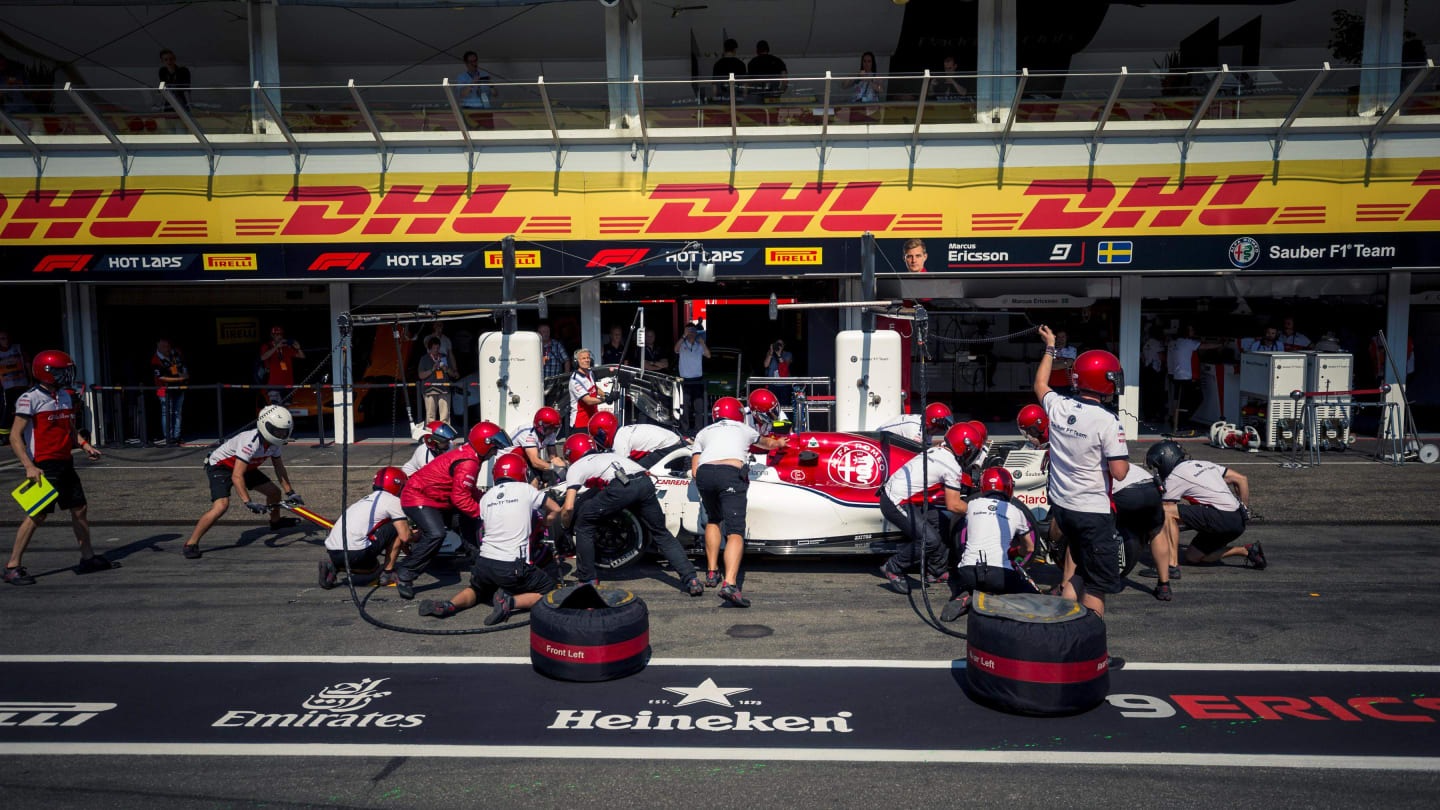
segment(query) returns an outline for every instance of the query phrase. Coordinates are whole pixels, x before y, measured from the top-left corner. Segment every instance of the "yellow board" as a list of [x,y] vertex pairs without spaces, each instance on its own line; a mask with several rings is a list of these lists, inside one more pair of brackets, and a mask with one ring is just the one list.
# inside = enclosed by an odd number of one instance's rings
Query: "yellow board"
[[[1319,233],[1434,231],[1440,221],[1440,158],[1377,160],[1367,185],[1362,161],[1284,161],[1273,183],[1270,162],[1190,164],[1183,187],[1174,164],[1097,167],[1092,178],[1087,167],[1006,168],[1004,186],[997,187],[993,169],[917,170],[911,183],[905,170],[828,171],[820,184],[812,171],[745,173],[707,173],[650,174],[644,185],[639,175],[595,172],[492,174],[467,192],[463,173],[389,174],[382,194],[376,174],[306,175],[297,186],[290,175],[221,176],[207,199],[206,177],[131,176],[122,192],[118,178],[46,178],[37,197],[28,178],[0,179],[0,246],[129,245],[401,242],[491,242],[511,233],[523,240],[803,239],[871,232],[884,237],[1091,236]],[[232,270],[255,266],[252,253],[209,253],[206,268]],[[516,255],[522,266],[538,257]]]
[[35,516],[57,499],[58,493],[50,483],[41,475],[36,483],[27,479],[12,492],[12,496],[26,513],[31,516]]

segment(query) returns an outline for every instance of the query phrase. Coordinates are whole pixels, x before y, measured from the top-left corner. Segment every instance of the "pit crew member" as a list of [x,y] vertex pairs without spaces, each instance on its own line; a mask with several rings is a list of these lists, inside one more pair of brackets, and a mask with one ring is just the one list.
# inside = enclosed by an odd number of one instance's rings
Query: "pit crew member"
[[[1234,470],[1209,462],[1185,458],[1184,451],[1176,442],[1166,440],[1153,445],[1146,454],[1146,463],[1164,481],[1163,494],[1167,530],[1172,538],[1177,538],[1181,524],[1198,532],[1187,548],[1184,562],[1192,565],[1217,563],[1226,557],[1245,556],[1247,567],[1262,570],[1267,567],[1267,561],[1260,542],[1237,546],[1229,546],[1244,533],[1248,519],[1249,486],[1247,478]],[[1231,489],[1232,484],[1238,492],[1239,498]]]
[[[293,417],[284,406],[268,405],[259,412],[255,427],[234,435],[211,453],[204,466],[212,500],[211,506],[200,518],[182,549],[186,559],[198,559],[202,556],[199,541],[228,509],[232,487],[246,508],[257,514],[269,513],[271,530],[276,531],[298,525],[299,519],[280,516],[281,490],[259,468],[269,459],[280,485],[284,488],[284,501],[303,505],[303,501],[295,492],[281,457],[283,445],[290,440],[293,430]],[[262,505],[252,500],[251,489],[265,495],[266,504]]]
[[1119,561],[1121,547],[1109,496],[1111,480],[1123,480],[1130,470],[1124,434],[1117,417],[1101,404],[1113,398],[1124,383],[1119,359],[1105,350],[1088,350],[1077,357],[1072,368],[1074,397],[1062,396],[1051,389],[1049,381],[1055,355],[1055,334],[1044,324],[1038,330],[1047,348],[1038,365],[1033,388],[1050,422],[1050,464],[1048,489],[1052,520],[1067,540],[1068,555],[1075,558],[1075,576],[1062,582],[1062,596],[1079,601],[1103,618],[1105,596],[1122,590]]
[[411,457],[401,468],[406,477],[412,476],[437,456],[449,451],[452,443],[460,434],[452,427],[443,421],[432,421],[427,424],[420,443],[416,448]]
[[392,579],[400,545],[409,543],[411,536],[410,525],[404,514],[399,497],[407,481],[407,475],[399,468],[388,466],[378,471],[374,479],[371,492],[350,506],[342,519],[335,523],[325,541],[327,557],[319,562],[319,586],[325,590],[336,586],[339,571],[347,570],[361,574],[370,573],[376,568],[382,555],[386,557],[384,579]]
[[[547,484],[555,483],[566,463],[558,452],[557,441],[562,423],[562,417],[558,410],[547,406],[537,409],[532,420],[532,425],[517,430],[513,436],[514,444],[521,452],[528,467]],[[596,417],[606,415],[602,413],[595,413]]]
[[1049,420],[1041,406],[1034,404],[1030,404],[1023,407],[1017,415],[1017,427],[1030,445],[1038,449],[1048,448],[1049,438]]
[[[923,575],[934,581],[946,581],[947,551],[943,538],[948,536],[948,519],[964,515],[967,506],[961,494],[967,480],[965,472],[980,450],[980,437],[969,424],[956,424],[947,431],[941,445],[929,448],[909,460],[887,480],[881,491],[880,508],[885,519],[899,528],[910,542],[901,548],[879,568],[890,589],[903,594],[909,592],[908,570],[923,559]],[[938,489],[943,490],[946,516],[938,508],[922,509],[922,502]]]
[[446,537],[448,519],[454,512],[459,514],[462,537],[473,540],[479,513],[477,482],[483,463],[502,448],[510,446],[510,439],[497,424],[483,421],[471,427],[465,443],[437,457],[410,478],[401,494],[401,503],[404,513],[420,532],[404,560],[396,566],[395,581],[398,594],[404,599],[414,599],[414,580],[425,571]]
[[779,401],[777,395],[765,388],[757,388],[749,394],[745,411],[745,424],[753,429],[761,436],[768,436],[774,431],[776,423],[783,423],[783,418],[779,409]]
[[1171,556],[1171,544],[1162,501],[1160,482],[1143,465],[1131,464],[1127,475],[1113,484],[1111,499],[1116,513],[1117,529],[1130,532],[1140,541],[1149,544],[1158,581],[1154,594],[1159,601],[1171,601],[1172,597],[1170,581],[1181,576]]
[[3,574],[3,580],[13,585],[28,585],[36,583],[22,565],[23,554],[35,532],[57,507],[70,511],[73,531],[80,548],[79,573],[88,573],[120,566],[93,551],[90,540],[87,500],[73,462],[72,447],[80,446],[92,461],[101,458],[101,452],[77,433],[73,400],[67,388],[75,381],[76,366],[67,354],[56,349],[38,353],[32,362],[31,377],[36,384],[15,400],[15,414],[9,435],[10,447],[23,466],[26,479],[35,486],[42,475],[55,491],[55,498],[33,514],[27,514],[17,530],[15,542]]
[[531,542],[540,520],[538,513],[554,514],[560,507],[542,491],[528,484],[529,466],[518,456],[508,453],[496,459],[492,473],[495,483],[479,501],[484,538],[474,564],[469,585],[447,601],[422,600],[418,615],[445,618],[478,604],[491,604],[494,610],[483,622],[488,626],[503,622],[515,611],[532,607],[543,595],[558,586],[550,574],[534,564],[531,555]]
[[[692,597],[704,595],[704,588],[696,574],[696,570],[678,541],[668,530],[652,479],[637,463],[617,454],[603,451],[587,433],[576,433],[565,442],[565,454],[569,464],[565,483],[566,491],[561,520],[574,528],[577,566],[575,572],[576,580],[598,584],[594,550],[596,525],[601,519],[628,510],[638,521],[646,536],[653,540],[679,577],[682,586]],[[585,497],[577,504],[577,496],[581,487],[599,490]]]
[[934,402],[927,405],[924,414],[902,414],[881,425],[877,432],[892,434],[919,444],[925,444],[922,432],[930,435],[932,443],[938,443],[943,440],[944,434],[954,423],[953,413],[947,404]]
[[618,399],[619,391],[615,389],[609,399],[601,395],[591,372],[593,361],[591,352],[587,349],[581,348],[574,352],[575,369],[570,376],[569,384],[571,427],[577,431],[586,428],[590,419],[596,414],[601,403]]
[[602,412],[597,414],[588,427],[588,432],[600,447],[623,457],[628,458],[647,470],[666,456],[678,449],[690,446],[690,439],[660,426],[651,424],[632,424],[616,428],[618,421],[613,414]]
[[[707,565],[706,586],[719,588],[718,593],[723,600],[738,607],[748,607],[751,603],[741,592],[739,582],[740,565],[743,557],[746,521],[748,478],[746,467],[751,446],[758,446],[766,450],[787,447],[787,437],[760,436],[758,432],[744,423],[744,413],[740,401],[733,397],[721,397],[712,408],[712,422],[698,433],[692,448],[691,473],[706,513],[705,540]],[[724,544],[724,575],[719,570],[722,540]]]
[[1004,467],[992,467],[981,472],[978,483],[978,496],[967,502],[961,557],[949,580],[951,599],[942,612],[941,621],[953,622],[968,610],[973,591],[1001,594],[1014,593],[1039,593],[1032,580],[1010,560],[1009,551],[1015,538],[1019,538],[1022,551],[1026,557],[1033,550],[1030,523],[1021,512],[1023,508],[1011,503],[1015,483],[1011,474]]

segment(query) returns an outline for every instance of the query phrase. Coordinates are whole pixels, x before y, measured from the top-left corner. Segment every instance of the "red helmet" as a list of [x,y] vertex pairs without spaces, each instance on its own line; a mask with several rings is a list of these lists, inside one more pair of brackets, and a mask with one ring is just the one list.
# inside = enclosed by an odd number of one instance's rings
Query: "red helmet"
[[973,420],[966,423],[971,427],[979,434],[982,447],[988,439],[988,431],[985,425],[981,422],[977,420]]
[[1008,500],[1013,496],[1014,486],[1014,481],[1010,472],[1003,467],[987,467],[981,474],[979,480],[979,491],[982,496],[993,493],[1000,495],[1003,499]]
[[63,351],[55,350],[45,350],[36,355],[32,362],[32,378],[38,382],[47,384],[62,388],[68,387],[75,381],[76,367],[71,357]]
[[944,444],[965,467],[971,464],[980,451],[983,443],[980,435],[968,422],[952,426],[946,433],[944,439]]
[[1017,416],[1017,426],[1022,433],[1042,442],[1048,438],[1048,417],[1041,406],[1034,404],[1024,406]]
[[938,402],[927,404],[924,413],[924,423],[926,433],[941,434],[954,424],[953,413],[948,405]]
[[778,399],[775,394],[764,388],[760,388],[751,392],[748,399],[748,404],[752,414],[760,421],[771,423],[779,419]]
[[475,450],[481,460],[487,459],[499,449],[511,446],[511,441],[507,434],[496,424],[486,421],[482,421],[473,426],[470,430],[467,438],[468,442]]
[[1117,357],[1109,352],[1102,350],[1088,350],[1077,357],[1071,370],[1072,385],[1078,389],[1105,396],[1117,393],[1124,385],[1122,367]]
[[573,463],[592,452],[596,451],[597,447],[594,441],[587,433],[574,433],[564,443],[564,454],[567,461]]
[[603,448],[608,449],[612,447],[618,427],[618,421],[613,413],[601,411],[591,417],[587,428],[590,436],[594,438],[597,445]]
[[495,461],[492,468],[492,476],[497,483],[501,481],[508,481],[527,482],[529,468],[525,460],[511,453],[506,453],[499,456]]
[[744,421],[743,405],[736,397],[720,397],[712,406],[712,416],[715,420],[726,419],[736,421]]
[[543,439],[558,432],[562,424],[562,417],[557,409],[546,406],[538,409],[535,413],[533,421],[534,428],[539,438]]
[[382,490],[396,496],[400,494],[407,480],[407,476],[399,467],[387,466],[378,471],[373,480],[373,490],[378,491]]
[[440,421],[432,421],[425,426],[426,433],[422,437],[422,441],[436,453],[442,453],[450,449],[452,442],[460,436],[457,431],[447,423]]

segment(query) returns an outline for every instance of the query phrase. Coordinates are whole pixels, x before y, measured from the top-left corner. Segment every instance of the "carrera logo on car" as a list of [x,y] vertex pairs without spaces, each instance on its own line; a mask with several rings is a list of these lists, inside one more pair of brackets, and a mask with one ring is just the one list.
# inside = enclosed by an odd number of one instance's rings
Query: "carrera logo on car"
[[885,460],[878,448],[865,442],[857,442],[845,443],[834,450],[829,457],[827,467],[829,477],[833,482],[844,486],[862,488],[876,486],[885,478]]
[[[852,733],[849,722],[853,712],[840,711],[828,716],[766,715],[744,710],[698,716],[687,713],[661,713],[648,709],[631,714],[607,713],[597,709],[558,709],[547,730],[623,731],[650,731],[773,732]],[[763,706],[764,701],[751,698],[732,700],[734,696],[754,692],[750,687],[722,687],[709,677],[696,686],[668,686],[661,689],[680,698],[664,697],[650,700],[649,705],[669,705],[676,709],[702,703],[726,708]]]
[[[515,263],[517,268],[537,268],[541,267],[540,251],[515,251]],[[484,251],[484,265],[486,269],[503,269],[503,251]]]
[[32,272],[43,273],[58,271],[80,272],[84,270],[89,261],[93,258],[93,254],[60,254],[46,256],[37,262]]
[[371,679],[367,678],[356,682],[343,682],[321,689],[301,703],[302,712],[267,713],[249,710],[229,710],[210,725],[219,728],[335,728],[339,727],[412,728],[422,725],[426,714],[389,714],[377,712],[358,713],[375,701],[391,695],[391,691],[379,691],[379,687],[389,678]]
[[818,247],[812,248],[766,248],[766,265],[822,265],[823,249]]
[[357,270],[362,268],[371,254],[367,252],[327,252],[321,254],[309,265],[308,270],[314,271],[335,270]]
[[202,254],[204,270],[213,271],[258,270],[257,254],[252,253],[246,254]]
[[0,727],[36,728],[69,727],[79,726],[101,713],[116,708],[117,704],[105,702],[6,701],[0,701]]

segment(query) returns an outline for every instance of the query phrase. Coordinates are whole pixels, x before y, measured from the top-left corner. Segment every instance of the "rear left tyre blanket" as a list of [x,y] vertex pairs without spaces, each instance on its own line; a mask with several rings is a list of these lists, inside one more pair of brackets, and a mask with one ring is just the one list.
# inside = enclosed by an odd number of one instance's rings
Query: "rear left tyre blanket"
[[627,590],[603,588],[582,584],[553,591],[545,595],[531,610],[531,662],[537,672],[558,680],[589,682],[615,679],[641,671],[649,661],[648,609],[642,600]]
[[1104,622],[1097,615],[1072,600],[1042,595],[994,595],[977,592],[969,614],[967,660],[964,681],[965,692],[976,702],[1005,712],[1043,716],[1073,714],[1086,711],[1104,702],[1109,686],[1109,663]]

